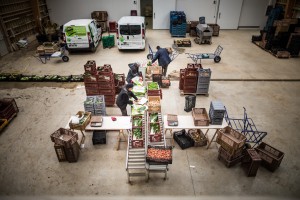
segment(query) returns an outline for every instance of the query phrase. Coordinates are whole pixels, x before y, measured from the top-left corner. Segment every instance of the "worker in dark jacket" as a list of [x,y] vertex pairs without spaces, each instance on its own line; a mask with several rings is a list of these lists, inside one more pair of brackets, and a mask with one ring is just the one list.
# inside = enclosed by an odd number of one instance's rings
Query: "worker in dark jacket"
[[128,116],[126,108],[128,104],[132,105],[133,103],[134,102],[128,99],[131,97],[133,97],[135,100],[135,102],[139,99],[132,93],[133,85],[134,84],[130,83],[123,87],[117,98],[116,103],[119,108],[120,108],[122,115],[123,116]]
[[130,68],[127,75],[126,79],[127,83],[132,83],[132,79],[137,76],[142,77],[141,72],[139,72],[139,64],[137,63],[130,63],[132,64],[128,64],[129,68]]
[[167,72],[167,70],[168,66],[171,61],[168,50],[166,48],[162,48],[159,46],[157,46],[157,51],[153,59],[152,58],[152,63],[153,63],[158,59],[159,66],[163,67],[162,68],[163,76],[166,76]]

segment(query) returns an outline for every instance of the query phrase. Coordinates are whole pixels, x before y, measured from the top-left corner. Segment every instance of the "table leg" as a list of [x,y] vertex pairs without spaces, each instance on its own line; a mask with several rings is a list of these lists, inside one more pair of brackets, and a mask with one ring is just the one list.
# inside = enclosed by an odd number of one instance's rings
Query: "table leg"
[[209,148],[214,139],[217,134],[219,129],[216,129],[216,131],[213,136],[211,140],[209,142],[207,146],[207,150]]
[[[120,146],[120,142],[124,142],[127,141],[124,131],[125,130],[119,130],[119,134],[118,134],[116,146],[115,147],[117,152],[119,150]],[[120,140],[123,139],[120,137],[123,137],[124,141]],[[129,131],[128,129],[127,132]]]
[[80,147],[83,148],[84,148],[85,136],[84,132],[81,130],[82,136],[81,142],[80,143]]
[[171,143],[172,147],[176,146],[174,144],[173,132],[172,129],[165,129],[165,139],[166,137],[167,131],[169,131],[171,136],[171,137],[170,140],[171,138]]
[[207,129],[205,133],[205,137],[207,137],[207,136],[209,129]]

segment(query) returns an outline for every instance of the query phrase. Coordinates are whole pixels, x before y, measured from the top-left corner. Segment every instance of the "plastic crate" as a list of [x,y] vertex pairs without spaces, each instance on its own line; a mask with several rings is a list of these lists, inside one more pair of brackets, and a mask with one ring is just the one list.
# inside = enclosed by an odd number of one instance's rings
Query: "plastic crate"
[[223,143],[224,145],[226,144],[233,150],[237,150],[241,148],[245,145],[246,139],[246,137],[241,133],[228,126],[223,129],[219,129],[218,131],[217,142],[218,143],[222,145]]
[[113,86],[113,89],[99,89],[99,94],[102,95],[115,95],[115,89]]
[[111,83],[113,87],[115,87],[114,78],[114,76],[113,75],[99,75],[98,83],[99,82],[110,82],[110,85]]
[[205,108],[193,108],[192,110],[192,114],[194,121],[194,125],[197,126],[209,126],[209,118],[207,112]]
[[50,137],[52,142],[54,142],[56,144],[61,145],[67,147],[71,147],[71,145],[77,142],[78,138],[78,134],[75,132],[67,129],[61,128],[52,133]]
[[77,162],[79,157],[80,147],[78,143],[76,141],[75,143],[70,146],[72,147],[65,147],[64,150],[65,148],[66,159],[67,159],[69,163]]
[[106,132],[105,130],[95,131],[94,129],[93,133],[92,140],[93,145],[98,144],[106,144]]
[[186,132],[184,128],[183,130],[179,131],[173,133],[173,137],[174,139],[178,144],[181,148],[182,150],[187,148],[192,147],[194,146],[194,142],[190,137],[186,135]]
[[91,87],[93,88],[89,87],[85,87],[86,93],[87,96],[100,95],[99,90],[98,88]]
[[57,157],[59,161],[60,162],[67,161],[65,150],[64,146],[56,144],[54,144],[54,147]]
[[223,123],[223,118],[213,118],[211,115],[210,117],[210,121],[211,119],[210,124],[215,125],[222,125]]
[[256,176],[257,172],[261,162],[261,159],[259,155],[255,150],[256,149],[247,149],[245,153],[245,155],[242,159],[242,166],[244,169],[248,177],[252,177]]
[[152,82],[157,82],[160,87],[162,86],[162,74],[152,74]]
[[93,11],[91,14],[91,18],[94,19],[101,21],[107,21],[108,14],[107,11]]
[[266,143],[262,142],[255,150],[257,151],[260,156],[262,160],[262,166],[273,172],[279,167],[284,156],[284,153],[277,149],[271,146]]
[[97,73],[96,66],[96,61],[94,60],[88,60],[86,64],[85,63],[84,68],[85,72],[92,74],[96,74]]
[[208,84],[204,83],[199,84],[197,86],[197,90],[205,89],[209,89],[209,82]]

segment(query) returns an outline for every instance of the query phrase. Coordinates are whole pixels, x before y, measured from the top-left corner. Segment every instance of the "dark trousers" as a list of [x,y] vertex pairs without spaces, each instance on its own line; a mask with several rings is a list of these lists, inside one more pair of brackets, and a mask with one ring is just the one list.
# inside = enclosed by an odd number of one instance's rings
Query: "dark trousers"
[[164,65],[166,66],[162,66],[162,75],[166,77],[168,65]]
[[124,108],[120,108],[122,115],[123,116],[129,116],[127,115],[127,111],[126,107]]

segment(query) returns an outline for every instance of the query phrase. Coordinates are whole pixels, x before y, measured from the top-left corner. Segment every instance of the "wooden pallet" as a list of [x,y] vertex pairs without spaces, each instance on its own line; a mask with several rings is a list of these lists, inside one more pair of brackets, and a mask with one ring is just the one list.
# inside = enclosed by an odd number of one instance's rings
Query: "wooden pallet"
[[184,93],[183,90],[180,90],[180,94],[181,96],[188,95],[203,95],[207,97],[209,96],[209,93]]
[[0,133],[7,125],[8,127],[8,125],[11,121],[13,118],[17,116],[17,113],[14,113],[16,114],[12,114],[14,115],[0,126]]

